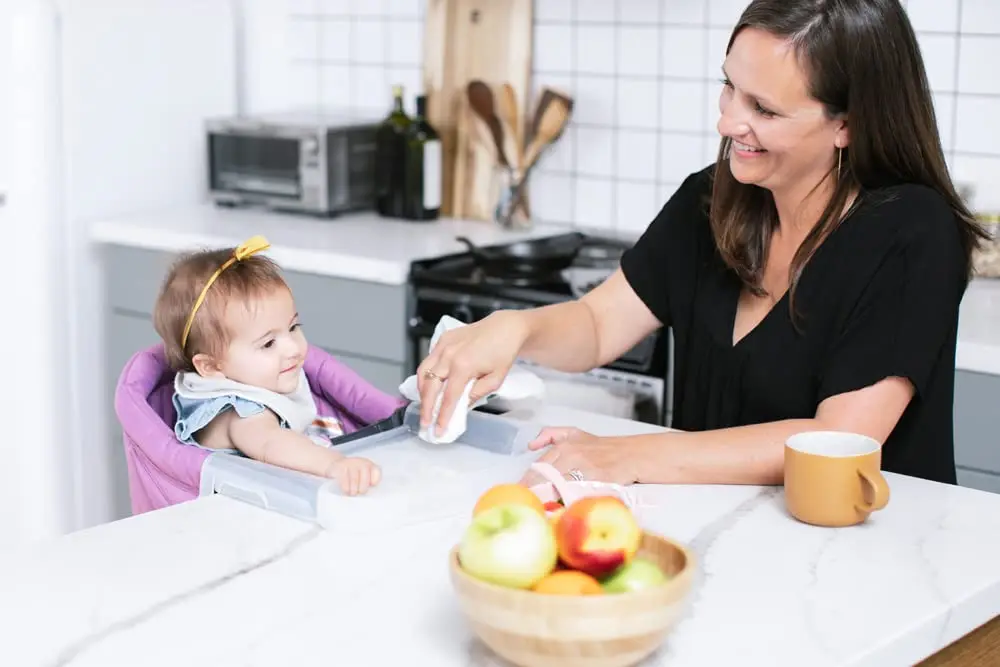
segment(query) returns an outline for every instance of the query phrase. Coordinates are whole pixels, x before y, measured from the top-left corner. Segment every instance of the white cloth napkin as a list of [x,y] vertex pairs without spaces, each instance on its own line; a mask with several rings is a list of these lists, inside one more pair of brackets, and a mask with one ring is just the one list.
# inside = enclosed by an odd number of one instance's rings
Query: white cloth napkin
[[[474,404],[469,405],[469,397],[476,380],[468,382],[443,433],[437,434],[433,425],[437,419],[444,394],[443,390],[439,393],[433,412],[433,418],[430,426],[421,429],[418,435],[422,440],[434,444],[453,442],[464,433],[467,427],[467,417],[469,411],[484,404],[495,397],[510,400],[519,400],[531,397],[538,397],[544,395],[544,383],[538,376],[523,368],[516,366],[511,369],[499,388],[491,394],[481,398]],[[447,315],[441,318],[436,327],[429,346],[429,351],[433,350],[443,332],[466,324]],[[416,375],[411,375],[399,387],[400,393],[410,401],[420,401]]]

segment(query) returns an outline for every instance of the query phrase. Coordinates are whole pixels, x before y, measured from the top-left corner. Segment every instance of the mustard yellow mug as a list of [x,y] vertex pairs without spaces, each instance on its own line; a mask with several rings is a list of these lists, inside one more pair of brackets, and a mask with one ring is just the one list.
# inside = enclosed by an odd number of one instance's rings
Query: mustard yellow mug
[[812,431],[793,435],[786,441],[784,456],[784,491],[786,507],[791,515],[800,521],[818,526],[839,527],[860,524],[867,520],[871,513],[883,509],[889,501],[889,487],[881,472],[881,445],[875,439],[860,434],[832,431]]

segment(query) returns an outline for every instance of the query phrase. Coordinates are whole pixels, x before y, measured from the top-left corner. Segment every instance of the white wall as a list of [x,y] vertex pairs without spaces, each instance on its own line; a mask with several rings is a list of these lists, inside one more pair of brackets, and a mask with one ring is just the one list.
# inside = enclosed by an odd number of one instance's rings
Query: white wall
[[42,538],[128,515],[128,499],[121,442],[110,438],[107,420],[111,405],[102,350],[103,307],[98,252],[88,241],[87,226],[92,219],[155,207],[183,205],[205,199],[205,169],[202,123],[205,116],[232,113],[236,110],[236,59],[233,3],[226,0],[10,0],[0,5],[0,187],[7,200],[0,213],[5,255],[0,271],[4,291],[1,343],[6,356],[0,415],[0,547]]
[[234,113],[236,106],[234,5],[228,0],[10,0],[0,4],[0,169],[0,191],[7,199],[0,211],[4,258],[0,265],[3,313],[0,335],[5,360],[0,409],[0,548],[47,537],[128,515],[128,500],[121,442],[110,438],[107,421],[113,398],[107,390],[102,339],[103,308],[97,248],[88,243],[87,225],[96,218],[155,207],[183,205],[204,200],[206,188],[202,122],[207,115]]
[[[553,85],[569,90],[578,101],[572,127],[539,166],[532,192],[534,214],[546,222],[640,230],[687,174],[714,160],[719,138],[715,131],[719,72],[729,32],[748,0],[535,0],[534,86]],[[423,0],[288,0],[284,30],[292,49],[273,51],[265,40],[249,43],[248,52],[269,52],[274,69],[279,58],[295,87],[288,100],[307,99],[388,108],[391,83],[406,83],[409,103],[421,84],[419,45]],[[941,134],[954,177],[977,185],[976,206],[1000,210],[1000,77],[995,70],[1000,57],[1000,3],[995,0],[904,0],[918,36],[933,90]]]
[[99,249],[88,242],[87,227],[92,220],[139,210],[199,202],[206,197],[203,118],[236,111],[236,77],[233,4],[227,0],[61,0],[63,124],[65,143],[68,266],[73,279],[74,317],[69,331],[72,363],[69,369],[76,389],[74,445],[78,447],[76,524],[78,528],[129,515],[122,443],[110,437],[106,420],[113,397],[107,394],[103,348],[103,310]]
[[0,545],[6,546],[59,534],[71,525],[72,485],[72,457],[66,455],[63,411],[68,405],[69,389],[61,376],[68,358],[63,336],[69,316],[64,304],[66,277],[61,248],[61,196],[52,186],[60,180],[58,59],[55,15],[49,3],[38,0],[18,0],[0,5],[0,83],[5,94],[0,99],[0,191],[4,192],[6,203],[0,211],[4,258],[0,265],[0,283],[4,286],[3,311],[0,333],[4,376],[0,417]]

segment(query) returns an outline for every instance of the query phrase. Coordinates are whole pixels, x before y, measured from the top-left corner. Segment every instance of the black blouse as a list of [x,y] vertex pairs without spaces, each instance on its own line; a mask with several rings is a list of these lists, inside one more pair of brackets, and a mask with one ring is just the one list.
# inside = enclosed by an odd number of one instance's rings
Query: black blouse
[[959,305],[967,283],[958,224],[946,201],[929,187],[907,184],[864,191],[852,213],[832,233],[803,268],[795,295],[796,320],[793,324],[787,293],[754,329],[733,345],[733,328],[741,286],[736,274],[725,266],[715,246],[707,215],[713,166],[689,176],[622,260],[623,273],[634,290],[660,322],[674,330],[674,395],[672,427],[696,431],[815,416],[819,404],[827,397],[867,387],[889,376],[907,377],[917,392],[883,447],[882,470],[954,484],[953,398]]

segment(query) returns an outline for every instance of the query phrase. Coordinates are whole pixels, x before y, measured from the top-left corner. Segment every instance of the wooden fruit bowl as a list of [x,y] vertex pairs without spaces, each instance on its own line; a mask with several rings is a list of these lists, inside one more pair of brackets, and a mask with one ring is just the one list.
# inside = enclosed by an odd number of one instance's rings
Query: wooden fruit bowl
[[461,607],[476,635],[497,654],[520,667],[624,667],[638,663],[659,647],[680,616],[691,588],[695,566],[694,556],[686,547],[661,536],[644,532],[638,555],[649,559],[661,567],[671,580],[661,586],[633,593],[580,596],[542,594],[499,586],[473,578],[460,567],[457,545],[450,554],[450,577]]

